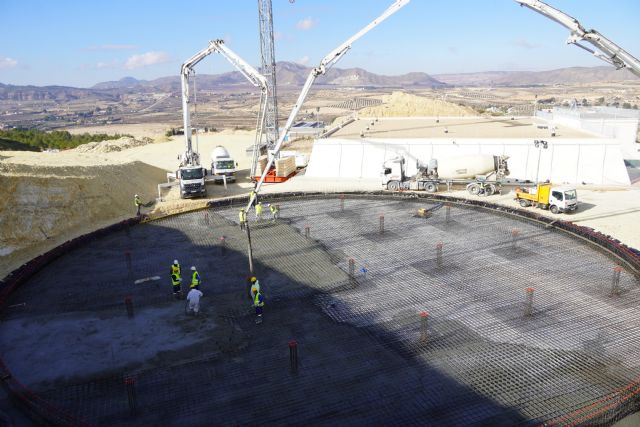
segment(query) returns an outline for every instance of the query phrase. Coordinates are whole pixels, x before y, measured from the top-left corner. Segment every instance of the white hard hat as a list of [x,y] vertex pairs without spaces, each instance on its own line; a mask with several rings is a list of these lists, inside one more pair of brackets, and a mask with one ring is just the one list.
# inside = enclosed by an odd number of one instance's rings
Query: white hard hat
[[139,195],[137,194],[135,194],[135,197],[139,197]]
[[178,260],[176,258],[173,262],[174,264],[178,264]]
[[196,269],[196,267],[195,266],[191,266],[191,270],[195,271]]

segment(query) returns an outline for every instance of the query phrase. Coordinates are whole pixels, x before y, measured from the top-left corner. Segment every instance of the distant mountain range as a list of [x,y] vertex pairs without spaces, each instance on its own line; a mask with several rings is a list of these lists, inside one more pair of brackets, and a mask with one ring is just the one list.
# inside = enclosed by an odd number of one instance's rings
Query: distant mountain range
[[[316,85],[328,87],[410,88],[440,88],[450,86],[520,86],[589,83],[613,81],[638,80],[635,76],[626,70],[616,70],[611,67],[576,67],[537,72],[519,71],[497,71],[455,74],[439,74],[431,76],[422,72],[414,72],[397,76],[387,76],[375,74],[360,68],[341,69],[337,68],[330,69],[327,74],[318,78]],[[62,102],[91,97],[106,100],[117,101],[123,93],[180,92],[180,78],[176,75],[150,80],[138,80],[132,77],[126,77],[119,80],[99,83],[90,88],[79,88],[60,86],[17,86],[0,84],[0,100],[26,101],[31,100],[54,100]],[[197,85],[199,90],[247,89],[251,87],[248,81],[237,71],[213,75],[197,74]],[[283,89],[301,87],[312,68],[289,62],[278,62],[276,70],[278,87]]]

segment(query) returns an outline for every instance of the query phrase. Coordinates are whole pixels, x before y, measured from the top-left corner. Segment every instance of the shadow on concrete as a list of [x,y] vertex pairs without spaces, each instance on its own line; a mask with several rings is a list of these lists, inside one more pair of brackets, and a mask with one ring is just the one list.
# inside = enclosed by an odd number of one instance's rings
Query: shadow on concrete
[[[45,329],[48,321],[66,319],[73,324],[107,319],[95,327],[116,328],[116,319],[127,316],[122,300],[127,294],[135,300],[136,319],[145,319],[144,313],[170,310],[163,329],[140,320],[124,323],[144,340],[123,345],[111,368],[99,370],[98,360],[87,359],[88,353],[54,353],[35,337],[26,351],[41,357],[4,360],[17,377],[38,365],[43,374],[62,365],[84,372],[42,382],[33,377],[31,386],[46,400],[92,425],[209,425],[214,419],[225,425],[250,424],[350,424],[471,425],[512,426],[532,423],[516,409],[502,406],[480,390],[476,390],[441,372],[422,356],[429,349],[415,340],[401,341],[385,324],[357,327],[330,319],[316,302],[329,293],[334,296],[352,284],[348,279],[319,290],[291,279],[285,272],[277,271],[256,260],[256,271],[267,297],[264,324],[255,325],[246,282],[248,260],[243,251],[246,242],[236,226],[209,211],[206,221],[201,212],[134,227],[95,241],[53,262],[13,295],[10,304],[27,301],[28,311],[3,314],[3,333],[10,325],[34,323]],[[203,277],[202,316],[195,318],[183,315],[183,302],[173,300],[166,278],[169,264],[177,256],[185,270],[194,263]],[[174,324],[187,336],[199,338],[169,349],[158,349],[154,356],[141,361],[135,355],[159,342],[159,337],[167,333]],[[456,340],[462,335],[477,344],[482,340],[461,323],[447,325],[453,335],[438,338]],[[288,341],[296,338],[299,352],[298,372],[291,374]],[[68,346],[94,345],[89,331],[83,331]],[[159,275],[162,280],[135,287],[131,279]],[[124,381],[124,376],[134,378],[134,407]],[[256,240],[269,238],[269,228],[251,230]],[[357,315],[358,306],[345,306],[348,315]],[[322,250],[318,244],[310,241],[307,252]],[[224,249],[219,243],[222,235],[226,236]],[[416,328],[411,320],[406,327]],[[50,334],[58,333],[53,325]]]

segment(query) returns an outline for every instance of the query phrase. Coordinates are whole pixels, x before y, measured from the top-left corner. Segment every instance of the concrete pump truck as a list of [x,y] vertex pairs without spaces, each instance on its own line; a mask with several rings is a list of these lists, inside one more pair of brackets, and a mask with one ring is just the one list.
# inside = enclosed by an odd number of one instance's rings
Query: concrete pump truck
[[189,77],[195,73],[193,67],[210,54],[219,53],[225,58],[246,78],[255,86],[261,89],[260,107],[256,132],[256,141],[262,137],[262,130],[266,113],[267,81],[258,71],[242,59],[225,45],[223,40],[211,40],[207,47],[184,62],[181,68],[182,101],[185,143],[185,151],[180,157],[181,162],[179,169],[176,173],[176,177],[179,181],[181,198],[206,196],[205,177],[208,171],[200,165],[200,155],[193,150],[190,112]]

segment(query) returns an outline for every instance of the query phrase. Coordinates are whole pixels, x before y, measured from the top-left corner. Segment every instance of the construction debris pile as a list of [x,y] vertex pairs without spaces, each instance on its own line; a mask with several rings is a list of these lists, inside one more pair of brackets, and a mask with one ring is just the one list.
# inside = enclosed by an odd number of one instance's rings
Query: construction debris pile
[[123,137],[117,140],[108,140],[96,142],[92,142],[78,146],[73,150],[83,153],[106,153],[125,150],[131,148],[145,145],[153,143],[153,138],[145,137],[138,139],[131,137]]

